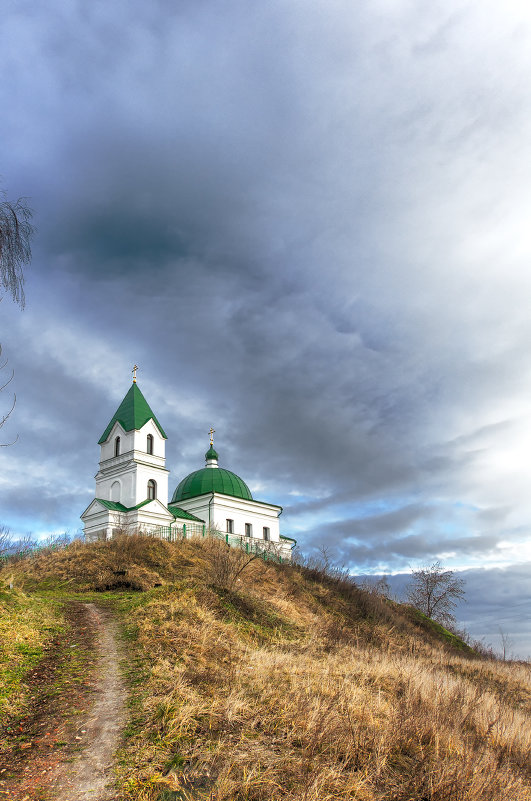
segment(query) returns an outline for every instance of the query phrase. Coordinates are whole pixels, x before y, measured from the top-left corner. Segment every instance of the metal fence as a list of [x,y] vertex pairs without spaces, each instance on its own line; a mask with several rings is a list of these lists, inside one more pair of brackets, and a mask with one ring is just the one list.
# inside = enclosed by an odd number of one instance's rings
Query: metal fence
[[289,556],[283,555],[282,551],[291,553],[291,548],[282,544],[218,531],[213,529],[208,530],[204,524],[188,523],[179,528],[172,526],[160,526],[153,529],[149,535],[173,542],[184,539],[201,538],[211,538],[220,540],[233,547],[238,547],[250,554],[255,554],[267,561],[274,561],[280,563],[290,561]]

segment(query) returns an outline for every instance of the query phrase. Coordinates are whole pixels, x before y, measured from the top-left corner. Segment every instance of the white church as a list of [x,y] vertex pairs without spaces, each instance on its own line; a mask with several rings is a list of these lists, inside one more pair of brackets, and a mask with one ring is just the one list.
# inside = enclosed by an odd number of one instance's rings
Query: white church
[[251,552],[262,552],[288,561],[296,541],[280,534],[279,521],[282,507],[254,499],[246,483],[234,473],[218,466],[218,455],[213,445],[213,428],[210,432],[210,446],[205,456],[206,466],[191,473],[179,482],[169,502],[168,485],[169,472],[165,466],[166,434],[137,385],[135,367],[132,385],[99,440],[101,450],[96,482],[95,497],[81,516],[86,541],[109,539],[119,532],[141,532],[172,540],[184,537],[218,536],[229,544],[241,547]]

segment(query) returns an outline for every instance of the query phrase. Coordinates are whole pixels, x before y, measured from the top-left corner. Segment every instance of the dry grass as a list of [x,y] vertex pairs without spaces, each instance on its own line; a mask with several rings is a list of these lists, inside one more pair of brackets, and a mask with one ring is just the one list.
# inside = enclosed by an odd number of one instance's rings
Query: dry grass
[[463,647],[461,642],[397,606],[359,589],[340,576],[334,578],[321,572],[254,561],[237,574],[240,557],[221,543],[187,542],[172,544],[134,538],[123,542],[70,546],[60,555],[28,563],[18,580],[101,588],[115,580],[116,572],[149,588],[149,592],[117,597],[126,629],[132,701],[128,738],[120,756],[119,795],[123,801],[190,800],[241,801],[356,799],[370,801],[531,801],[531,694],[529,665],[482,660]]
[[184,575],[190,563],[186,552],[190,550],[189,543],[183,542],[181,548],[160,539],[124,535],[113,540],[86,544],[80,541],[75,541],[59,551],[45,550],[34,555],[29,555],[7,568],[14,577],[15,581],[27,589],[36,590],[57,589],[77,591],[120,589],[146,590]]
[[136,652],[150,655],[137,725],[125,750],[121,782],[123,798],[144,801],[161,798],[263,801],[273,799],[388,801],[529,801],[531,795],[530,675],[528,666],[471,659],[426,636],[378,598],[377,603],[325,578],[255,562],[248,566],[234,592],[208,585],[199,576],[206,554],[198,544],[193,579],[178,588],[166,587],[129,615],[137,633]]

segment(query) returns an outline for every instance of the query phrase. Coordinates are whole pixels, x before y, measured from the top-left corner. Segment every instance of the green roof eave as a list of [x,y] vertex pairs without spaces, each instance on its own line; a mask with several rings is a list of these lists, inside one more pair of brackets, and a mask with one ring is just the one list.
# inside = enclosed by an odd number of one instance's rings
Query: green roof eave
[[[276,509],[284,510],[281,506],[258,500],[251,498],[252,499],[240,498],[239,496],[221,492],[214,490],[215,491],[210,490],[209,492],[204,492],[200,495],[194,496],[191,498],[187,498],[184,500],[195,500],[198,498],[215,495],[220,495],[228,498],[232,498],[238,500],[243,500],[247,502],[254,503],[270,507]],[[177,504],[177,501],[173,502]],[[171,507],[171,501],[169,505]]]
[[106,508],[110,510],[123,512],[127,512],[129,509],[119,502],[109,501],[98,498],[95,500]]
[[145,500],[134,506],[130,507],[125,507],[122,503],[113,501],[103,500],[105,499],[96,498],[95,500],[109,510],[123,512],[128,512],[133,510],[138,509],[151,502],[154,499],[149,499]]
[[136,430],[140,430],[151,418],[158,429],[163,438],[168,439],[164,431],[136,383],[133,383],[99,440],[97,444],[101,444],[107,440],[115,423],[118,422],[122,427],[125,432]]
[[293,542],[295,544],[291,547],[292,551],[293,549],[297,544],[297,540],[293,538],[280,534],[280,539],[281,539]]
[[204,523],[205,521],[196,516],[173,504],[169,504],[168,509],[173,516],[177,519],[187,519],[195,522]]

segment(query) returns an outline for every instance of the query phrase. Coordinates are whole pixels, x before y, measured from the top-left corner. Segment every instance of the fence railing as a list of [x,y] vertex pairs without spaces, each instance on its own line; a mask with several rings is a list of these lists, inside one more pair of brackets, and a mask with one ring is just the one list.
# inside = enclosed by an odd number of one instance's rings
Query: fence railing
[[149,535],[170,541],[197,538],[211,538],[220,540],[233,547],[239,547],[247,553],[258,555],[266,561],[275,561],[281,563],[285,561],[290,561],[291,548],[283,544],[234,534],[213,529],[208,530],[204,524],[187,523],[178,528],[171,526],[160,526],[152,529]]

